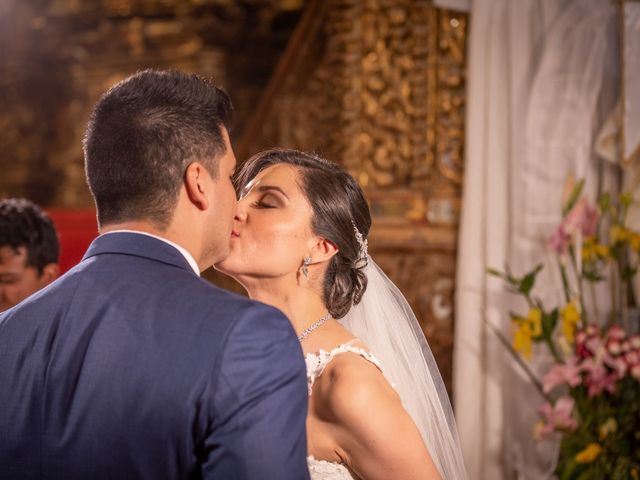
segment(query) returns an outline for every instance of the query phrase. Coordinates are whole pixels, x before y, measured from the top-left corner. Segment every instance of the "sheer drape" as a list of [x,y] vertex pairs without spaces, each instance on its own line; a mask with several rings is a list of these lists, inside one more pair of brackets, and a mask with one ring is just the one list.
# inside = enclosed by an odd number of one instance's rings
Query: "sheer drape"
[[[470,478],[494,480],[504,478],[541,479],[549,476],[555,443],[537,444],[532,437],[532,426],[537,419],[536,406],[542,401],[483,322],[489,322],[510,336],[508,309],[526,309],[505,292],[500,282],[486,275],[486,267],[502,268],[508,262],[518,274],[545,257],[545,240],[559,220],[562,191],[567,174],[586,178],[591,189],[596,190],[600,176],[593,152],[593,140],[604,115],[615,103],[616,52],[615,5],[597,0],[472,0],[468,58],[469,62],[466,161],[463,205],[459,243],[457,282],[454,394],[457,421]],[[549,269],[540,279],[537,293],[548,302],[561,302],[560,281],[552,271],[551,257],[547,257]],[[545,360],[533,366],[540,371]]]

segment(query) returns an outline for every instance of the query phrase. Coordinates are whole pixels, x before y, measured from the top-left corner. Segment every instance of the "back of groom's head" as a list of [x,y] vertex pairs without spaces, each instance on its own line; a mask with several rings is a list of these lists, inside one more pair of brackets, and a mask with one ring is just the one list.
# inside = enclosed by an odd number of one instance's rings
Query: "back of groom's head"
[[149,221],[162,231],[169,225],[177,201],[185,170],[190,163],[197,161],[203,163],[214,179],[218,176],[218,158],[226,152],[223,128],[229,129],[232,113],[231,99],[224,91],[196,75],[175,71],[162,71],[144,70],[122,81],[105,93],[96,105],[89,121],[84,140],[85,166],[89,187],[95,200],[100,226],[139,220]]

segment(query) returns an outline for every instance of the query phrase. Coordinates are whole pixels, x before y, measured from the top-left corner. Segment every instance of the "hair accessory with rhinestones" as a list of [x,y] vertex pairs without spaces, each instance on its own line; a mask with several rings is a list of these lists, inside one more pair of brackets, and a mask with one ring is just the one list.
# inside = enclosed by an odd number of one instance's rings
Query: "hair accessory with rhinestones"
[[354,263],[354,268],[360,268],[365,267],[368,263],[368,240],[363,237],[362,233],[358,229],[354,221],[351,222],[353,226],[355,235],[359,246],[359,254],[358,258]]

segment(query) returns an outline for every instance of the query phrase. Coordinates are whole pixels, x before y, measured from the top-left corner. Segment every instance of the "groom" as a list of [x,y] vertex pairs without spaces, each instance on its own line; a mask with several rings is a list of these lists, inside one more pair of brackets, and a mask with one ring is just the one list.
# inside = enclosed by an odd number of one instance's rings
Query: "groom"
[[96,204],[101,235],[92,243],[82,262],[55,283],[0,315],[0,479],[307,479],[305,425],[307,398],[305,368],[299,344],[288,320],[275,309],[217,289],[199,278],[199,272],[227,256],[236,196],[230,179],[236,164],[227,134],[232,108],[227,94],[196,76],[177,72],[144,71],[117,84],[99,100],[91,117],[85,139],[86,176]]

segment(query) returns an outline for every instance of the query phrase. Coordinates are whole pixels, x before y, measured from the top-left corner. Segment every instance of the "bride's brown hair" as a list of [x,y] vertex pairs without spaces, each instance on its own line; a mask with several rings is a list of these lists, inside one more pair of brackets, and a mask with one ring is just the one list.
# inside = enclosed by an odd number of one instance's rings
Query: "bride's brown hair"
[[234,181],[237,192],[241,192],[248,183],[259,173],[267,167],[277,164],[287,164],[297,167],[300,173],[300,187],[307,199],[313,211],[311,225],[313,233],[334,243],[338,248],[338,253],[331,258],[325,276],[323,288],[323,299],[326,307],[334,318],[341,318],[348,312],[352,305],[359,302],[366,288],[367,278],[363,271],[364,263],[361,257],[361,249],[355,234],[354,225],[365,239],[368,235],[371,224],[370,211],[362,191],[353,177],[338,165],[316,155],[289,149],[274,149],[258,153],[244,163],[237,172]]

